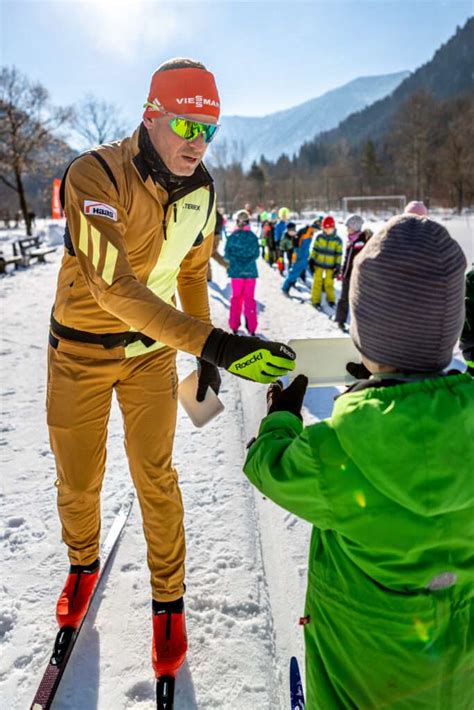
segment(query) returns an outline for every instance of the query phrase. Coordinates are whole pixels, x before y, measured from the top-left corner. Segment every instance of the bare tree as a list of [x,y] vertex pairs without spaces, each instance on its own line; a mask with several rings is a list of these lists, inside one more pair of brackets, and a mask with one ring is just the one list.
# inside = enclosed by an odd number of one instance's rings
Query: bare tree
[[226,167],[217,167],[213,169],[213,176],[215,181],[216,189],[219,199],[219,203],[223,205],[226,212],[233,211],[235,204],[242,200],[242,189],[246,183],[245,177],[240,163],[234,163]]
[[454,194],[454,199],[457,211],[461,213],[466,199],[472,190],[474,183],[474,100],[472,96],[458,97],[454,102],[446,102],[444,116],[444,124],[446,128],[446,138],[439,153],[440,172],[442,176],[450,186]]
[[99,99],[92,95],[87,95],[75,108],[75,113],[73,121],[73,126],[75,130],[85,142],[87,147],[117,140],[126,136],[129,131],[126,123],[122,118],[117,107],[113,104]]
[[50,162],[55,139],[54,134],[71,120],[72,113],[70,108],[55,108],[50,106],[48,92],[41,84],[32,82],[14,67],[3,67],[0,73],[0,180],[9,188],[18,194],[20,208],[25,221],[27,234],[31,236],[31,224],[25,188],[25,178],[43,173]]
[[434,96],[424,90],[420,90],[412,95],[401,104],[398,111],[393,120],[394,129],[392,135],[394,160],[395,168],[406,177],[415,198],[425,200],[429,198],[431,185],[434,177],[436,148],[439,141],[440,123],[440,105]]

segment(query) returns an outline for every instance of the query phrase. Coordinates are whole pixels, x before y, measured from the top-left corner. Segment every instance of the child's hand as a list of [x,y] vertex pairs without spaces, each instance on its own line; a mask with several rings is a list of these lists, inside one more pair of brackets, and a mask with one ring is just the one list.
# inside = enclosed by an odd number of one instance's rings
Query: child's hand
[[267,391],[267,413],[270,414],[277,411],[287,411],[293,414],[302,420],[301,410],[308,382],[308,378],[304,375],[298,375],[292,383],[284,390],[281,380],[271,385]]
[[372,373],[367,369],[363,363],[348,362],[346,365],[346,370],[349,374],[357,379],[361,379],[362,380],[370,378]]

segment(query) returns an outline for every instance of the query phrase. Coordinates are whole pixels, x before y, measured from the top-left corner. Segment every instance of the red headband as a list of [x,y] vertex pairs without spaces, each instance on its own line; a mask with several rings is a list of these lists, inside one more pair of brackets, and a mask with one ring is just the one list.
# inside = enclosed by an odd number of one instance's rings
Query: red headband
[[147,106],[142,117],[154,118],[170,112],[178,115],[195,114],[210,115],[218,119],[220,112],[219,96],[215,82],[214,75],[206,70],[192,67],[154,72],[152,79],[147,102],[154,104],[156,109]]

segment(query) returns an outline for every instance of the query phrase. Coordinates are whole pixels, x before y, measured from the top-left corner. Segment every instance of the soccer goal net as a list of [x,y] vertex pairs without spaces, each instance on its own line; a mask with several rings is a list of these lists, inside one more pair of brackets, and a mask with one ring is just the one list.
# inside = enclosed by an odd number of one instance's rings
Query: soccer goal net
[[379,196],[375,196],[350,196],[342,198],[342,209],[345,216],[352,213],[357,213],[366,218],[371,216],[386,219],[396,214],[402,213],[406,204],[406,195],[387,195]]

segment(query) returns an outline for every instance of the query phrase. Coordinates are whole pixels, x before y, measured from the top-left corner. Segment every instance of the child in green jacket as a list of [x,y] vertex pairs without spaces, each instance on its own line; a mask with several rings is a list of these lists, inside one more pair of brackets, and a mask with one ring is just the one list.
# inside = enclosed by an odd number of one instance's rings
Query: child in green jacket
[[355,261],[350,287],[351,335],[371,375],[337,398],[331,418],[304,428],[301,410],[307,379],[300,374],[286,390],[273,385],[268,394],[269,412],[248,452],[244,472],[263,494],[313,525],[309,559],[305,633],[307,710],[374,710],[472,710],[474,706],[474,637],[473,618],[474,576],[474,381],[468,374],[445,372],[464,321],[464,276],[466,261],[461,249],[442,226],[424,216],[404,215],[393,218],[377,236],[373,237]]

